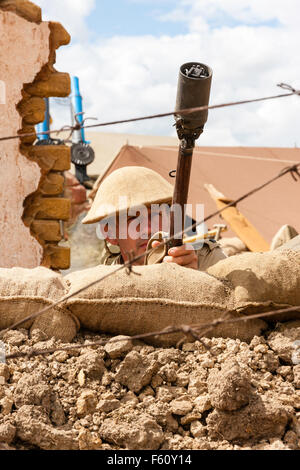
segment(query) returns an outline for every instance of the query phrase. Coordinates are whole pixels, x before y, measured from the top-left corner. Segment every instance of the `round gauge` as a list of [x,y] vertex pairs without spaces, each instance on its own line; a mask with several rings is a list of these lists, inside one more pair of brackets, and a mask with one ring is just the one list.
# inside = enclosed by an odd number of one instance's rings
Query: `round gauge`
[[80,143],[73,144],[71,148],[71,161],[76,165],[82,165],[86,166],[94,161],[95,155],[94,150],[88,145],[80,142]]

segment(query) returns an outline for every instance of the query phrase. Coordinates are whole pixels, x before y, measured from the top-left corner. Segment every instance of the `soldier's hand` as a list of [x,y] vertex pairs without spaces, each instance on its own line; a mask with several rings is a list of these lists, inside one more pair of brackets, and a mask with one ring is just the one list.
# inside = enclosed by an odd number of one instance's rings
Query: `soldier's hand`
[[[177,247],[169,248],[168,255],[164,257],[163,262],[175,263],[182,266],[198,270],[198,257],[196,252],[191,245],[182,245]],[[152,246],[154,248],[159,245],[159,241],[153,241]]]

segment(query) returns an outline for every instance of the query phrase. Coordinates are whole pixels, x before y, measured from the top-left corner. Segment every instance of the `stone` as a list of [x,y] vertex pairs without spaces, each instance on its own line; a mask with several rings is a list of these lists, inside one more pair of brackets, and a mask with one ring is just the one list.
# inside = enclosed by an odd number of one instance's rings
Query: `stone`
[[210,410],[212,407],[210,396],[207,394],[198,397],[194,399],[195,408],[198,412],[203,413],[206,411]]
[[296,389],[300,389],[300,364],[293,366],[294,385]]
[[63,193],[64,189],[64,178],[61,174],[54,172],[50,172],[42,178],[39,189],[41,194],[44,196],[58,196]]
[[156,373],[158,367],[157,363],[146,356],[143,356],[136,351],[132,351],[128,353],[123,361],[118,367],[117,372],[115,376],[115,381],[116,381],[127,387],[134,392],[138,392],[144,387],[150,383],[153,375]]
[[59,97],[64,97],[68,96],[71,92],[70,77],[68,73],[55,72],[51,73],[47,80],[38,80],[31,84],[24,86],[24,90],[28,93],[34,96],[45,97],[52,97],[50,96]]
[[0,363],[0,379],[3,378],[5,383],[7,381],[10,377],[10,372],[9,368],[7,364]]
[[70,35],[60,23],[56,22],[49,22],[49,27],[51,32],[50,36],[51,46],[52,49],[57,49],[63,45],[67,45],[69,44],[71,40],[71,36]]
[[162,365],[168,364],[172,362],[181,362],[183,357],[183,355],[181,351],[177,349],[173,348],[167,348],[158,352],[157,357],[158,362]]
[[23,118],[25,123],[28,124],[35,125],[44,120],[45,112],[45,103],[43,99],[38,97],[31,97],[28,99],[22,100],[17,107],[19,112]]
[[61,426],[65,424],[66,420],[66,416],[65,415],[64,410],[60,401],[56,396],[51,404],[51,409],[50,418],[52,423],[57,426]]
[[41,239],[45,241],[56,242],[60,241],[62,237],[61,233],[60,224],[58,221],[50,220],[33,220],[31,224],[31,230]]
[[17,437],[22,440],[43,450],[78,450],[78,440],[75,431],[67,431],[54,428],[51,424],[50,420],[42,407],[31,405],[24,405],[19,409],[15,415],[17,433]]
[[284,433],[288,422],[291,416],[291,411],[290,407],[285,406],[275,397],[271,398],[264,395],[254,397],[249,404],[237,410],[230,412],[217,409],[210,413],[206,419],[209,438],[217,439],[221,436],[228,441],[257,439],[270,438],[275,437],[280,438]]
[[65,171],[70,169],[71,163],[71,152],[70,147],[61,145],[45,145],[43,146],[34,146],[30,147],[29,154],[30,159],[37,162],[42,169],[47,172],[51,171]]
[[184,426],[190,424],[194,421],[196,421],[200,420],[202,416],[201,413],[200,413],[195,410],[190,413],[189,413],[180,419],[180,422],[182,426]]
[[170,402],[170,408],[172,413],[176,415],[183,416],[187,415],[188,413],[192,411],[193,407],[193,406],[192,402],[185,397],[183,395],[183,397],[175,399]]
[[196,438],[205,436],[206,434],[206,427],[199,421],[196,420],[192,422],[190,426],[190,431],[193,436],[194,437]]
[[76,403],[77,414],[78,416],[83,417],[94,412],[98,403],[97,396],[96,392],[95,392],[91,390],[87,390],[83,392],[82,392]]
[[85,384],[86,379],[85,374],[83,369],[82,368],[78,374],[77,379],[77,380],[80,386],[83,387]]
[[130,337],[126,336],[119,335],[110,339],[110,340],[104,347],[105,352],[111,357],[109,358],[115,359],[121,357],[125,354],[131,351],[133,347],[132,341],[131,341]]
[[71,256],[70,253],[70,248],[61,246],[52,245],[48,244],[45,248],[44,253],[43,264],[53,269],[60,269],[64,270],[69,269]]
[[241,368],[235,359],[229,359],[224,362],[220,371],[217,369],[213,369],[210,373],[207,382],[211,403],[214,407],[220,410],[232,411],[240,408],[248,404],[252,393],[253,393],[252,389],[250,373],[245,367]]
[[67,352],[65,351],[56,351],[53,356],[54,360],[60,363],[64,363],[68,358],[69,356]]
[[94,379],[101,380],[102,377],[105,370],[105,366],[104,362],[102,358],[99,354],[99,352],[93,351],[87,351],[81,355],[78,359],[76,364],[80,371],[82,369],[88,378]]
[[34,200],[32,200],[30,205],[25,209],[24,213],[24,217],[33,217],[36,219],[51,219],[68,220],[70,213],[71,203],[69,199],[60,197],[46,197],[36,196]]
[[13,393],[15,406],[18,408],[22,407],[24,405],[37,405],[42,407],[48,412],[50,411],[51,399],[51,388],[49,384],[45,381],[42,375],[38,373],[36,374],[27,373],[22,375],[22,376],[18,382]]
[[121,415],[117,409],[114,413],[118,413],[118,414],[113,417],[105,419],[99,430],[100,437],[104,440],[125,449],[136,450],[158,450],[164,439],[162,428],[156,422],[153,418],[145,413],[141,413],[137,415],[134,413],[130,413],[125,409]]
[[9,345],[12,346],[18,346],[22,345],[24,341],[28,340],[28,334],[27,330],[26,333],[22,331],[18,330],[8,330],[3,336],[3,341]]
[[155,394],[153,390],[150,386],[146,386],[143,390],[139,395],[139,401],[143,401],[145,397],[150,396],[154,396]]
[[298,449],[298,439],[297,435],[294,431],[290,430],[288,431],[287,431],[284,437],[283,442],[287,444],[290,449],[294,450]]
[[174,362],[170,362],[172,363],[166,364],[159,369],[158,374],[159,375],[162,377],[165,382],[172,383],[176,382],[177,378],[177,372],[179,365]]
[[268,337],[268,343],[270,347],[279,357],[282,360],[287,364],[293,365],[292,356],[295,350],[294,348],[295,342],[300,340],[300,328],[285,328],[283,324],[279,331],[270,332],[272,333]]
[[139,401],[135,394],[133,392],[129,391],[130,392],[127,392],[125,396],[120,400],[122,404],[129,405],[130,405],[133,407],[139,403]]
[[107,413],[119,408],[120,404],[120,401],[117,399],[112,398],[114,399],[108,399],[100,400],[97,405],[96,409],[99,411]]
[[188,392],[191,396],[195,396],[196,397],[207,392],[207,372],[204,368],[200,367],[202,368],[197,368],[197,370],[191,374],[190,373],[188,388]]
[[81,429],[78,436],[79,450],[98,450],[102,448],[102,442],[100,438],[96,433],[92,432],[92,433],[88,431],[89,430],[82,428],[84,429]]
[[[163,403],[156,400],[146,404],[147,407],[147,413],[152,416],[155,420],[165,431],[169,431],[173,432],[177,431],[178,427],[178,422],[173,416],[167,403]],[[145,404],[144,400],[143,405]]]
[[6,396],[0,400],[0,413],[4,416],[8,415],[11,413],[12,407],[14,402],[13,401],[10,397]]
[[16,429],[15,426],[14,426],[8,422],[6,423],[4,423],[0,424],[0,442],[10,444],[14,439],[16,433]]

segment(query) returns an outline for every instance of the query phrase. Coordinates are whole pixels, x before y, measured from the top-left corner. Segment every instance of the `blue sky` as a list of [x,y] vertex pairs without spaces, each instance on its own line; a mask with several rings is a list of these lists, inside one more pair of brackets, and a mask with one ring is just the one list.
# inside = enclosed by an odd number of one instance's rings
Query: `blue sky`
[[[148,35],[160,36],[165,35],[174,36],[182,34],[186,34],[190,31],[184,18],[166,19],[172,8],[176,7],[179,1],[173,0],[163,0],[156,2],[149,0],[120,0],[106,1],[97,0],[93,10],[87,18],[88,26],[93,33],[93,35],[107,38],[116,35],[126,36],[131,35],[135,36]],[[221,8],[214,16],[209,19],[208,23],[213,30],[225,26],[232,27],[236,27],[242,24],[247,25],[264,26],[276,28],[280,23],[278,18],[272,18],[265,20],[248,21],[244,19],[236,19]],[[186,10],[191,9],[188,4]]]
[[108,38],[116,35],[127,36],[132,35],[136,36],[145,35],[149,35],[160,36],[166,34],[172,36],[188,33],[188,27],[184,22],[176,21],[163,21],[159,19],[170,12],[170,7],[177,2],[165,1],[158,2],[153,4],[153,1],[136,1],[126,0],[100,1],[98,0],[93,10],[87,18],[88,25],[95,35]]
[[[84,108],[88,116],[97,116],[101,122],[172,111],[175,105],[178,71],[181,64],[190,61],[204,62],[212,67],[213,75],[210,104],[274,95],[280,92],[276,85],[281,82],[289,83],[296,88],[300,88],[300,63],[297,59],[299,54],[300,34],[299,24],[300,0],[232,0],[33,0],[42,7],[44,20],[60,21],[72,36],[71,44],[57,51],[57,70],[79,76]],[[293,146],[300,143],[298,124],[300,98],[294,97],[285,100],[260,103],[210,112],[205,132],[201,138],[202,145],[214,145]],[[175,135],[172,120],[166,118],[106,128],[102,131],[156,135]],[[55,123],[58,127],[66,122],[66,111],[62,106],[55,109]]]

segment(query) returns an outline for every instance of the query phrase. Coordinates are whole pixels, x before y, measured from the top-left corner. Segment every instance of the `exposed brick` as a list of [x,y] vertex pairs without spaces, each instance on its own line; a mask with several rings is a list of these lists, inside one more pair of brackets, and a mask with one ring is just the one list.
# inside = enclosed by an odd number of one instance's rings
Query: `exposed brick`
[[71,37],[69,34],[61,24],[57,22],[49,22],[49,26],[51,33],[50,38],[51,44],[51,48],[54,49],[58,49],[60,46],[69,44],[71,39]]
[[31,2],[27,0],[1,0],[0,5],[0,9],[5,11],[9,11],[15,13],[29,21],[39,23],[42,21],[42,17],[41,8]]
[[66,220],[70,217],[70,213],[71,203],[69,199],[63,198],[59,198],[55,197],[51,198],[35,197],[32,201],[26,208],[24,212],[24,216],[26,219],[31,217],[37,219],[55,219]]
[[64,97],[68,96],[71,92],[70,76],[66,73],[54,72],[50,74],[47,80],[39,80],[31,84],[24,86],[25,91],[34,96],[47,97],[55,96],[56,97]]
[[20,139],[19,139],[22,144],[32,144],[34,143],[36,139],[36,135],[34,126],[26,125],[24,125],[18,132],[18,134],[33,134],[33,135],[25,137],[20,137]]
[[60,224],[58,221],[50,220],[34,220],[31,225],[31,230],[35,233],[37,237],[45,241],[49,241],[56,242],[60,241],[62,237],[61,236]]
[[33,160],[37,162],[42,169],[47,172],[51,170],[58,171],[64,171],[70,169],[71,163],[71,156],[70,147],[62,145],[42,145],[37,146],[32,146],[29,150],[29,157]]
[[45,175],[39,188],[41,194],[45,195],[49,195],[53,196],[62,194],[64,190],[64,178],[61,174],[53,172],[50,172],[46,175]]
[[17,107],[20,114],[23,118],[25,124],[34,125],[44,120],[45,110],[45,103],[43,98],[37,97],[32,97],[26,100],[22,100]]
[[57,246],[53,245],[47,245],[44,251],[44,259],[42,264],[54,269],[68,269],[70,266],[70,248]]

